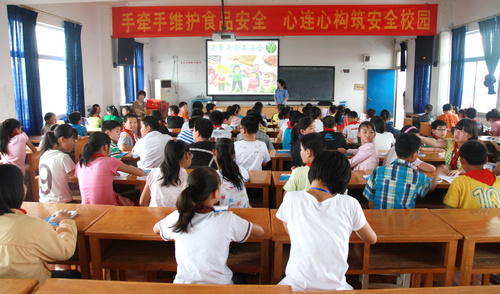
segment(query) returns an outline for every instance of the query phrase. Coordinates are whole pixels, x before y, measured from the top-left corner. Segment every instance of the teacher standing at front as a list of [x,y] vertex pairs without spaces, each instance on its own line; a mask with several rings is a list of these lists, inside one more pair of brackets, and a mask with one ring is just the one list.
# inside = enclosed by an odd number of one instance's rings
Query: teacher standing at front
[[275,91],[274,100],[276,104],[286,104],[289,98],[289,94],[287,89],[286,84],[282,79],[278,79],[277,82],[277,87],[278,87]]

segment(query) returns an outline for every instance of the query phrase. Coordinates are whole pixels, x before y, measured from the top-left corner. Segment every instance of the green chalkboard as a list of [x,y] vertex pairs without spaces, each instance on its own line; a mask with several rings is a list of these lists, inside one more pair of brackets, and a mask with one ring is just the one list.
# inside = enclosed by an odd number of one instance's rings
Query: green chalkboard
[[[331,66],[279,66],[278,73],[278,78],[284,80],[287,86],[290,98],[289,101],[334,101],[335,71],[335,67]],[[214,95],[211,100],[218,101],[274,101],[274,95],[265,96],[249,95],[228,95],[220,96]]]

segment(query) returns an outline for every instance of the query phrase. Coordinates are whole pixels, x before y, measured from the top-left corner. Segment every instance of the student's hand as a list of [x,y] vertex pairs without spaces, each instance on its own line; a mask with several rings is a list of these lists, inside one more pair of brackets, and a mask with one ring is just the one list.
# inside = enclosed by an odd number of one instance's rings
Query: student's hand
[[496,176],[500,175],[500,165],[498,162],[494,170],[492,171],[494,175],[495,174]]
[[443,165],[440,165],[436,167],[435,174],[436,177],[440,177],[442,175],[450,171],[448,170],[447,166]]
[[336,150],[342,153],[347,153],[347,150],[344,148],[339,148]]
[[67,210],[61,210],[56,212],[55,212],[50,220],[51,221],[53,221],[59,223],[63,220],[67,219],[71,219],[71,213]]
[[460,170],[451,170],[447,172],[446,175],[449,176],[456,176],[460,174]]

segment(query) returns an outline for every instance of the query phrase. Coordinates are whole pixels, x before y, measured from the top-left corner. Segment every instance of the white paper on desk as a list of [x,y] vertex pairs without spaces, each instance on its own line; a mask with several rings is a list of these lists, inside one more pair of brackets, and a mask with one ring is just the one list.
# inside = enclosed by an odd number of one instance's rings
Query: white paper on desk
[[495,169],[496,165],[495,163],[487,162],[488,163],[484,164],[483,168],[488,170],[493,171]]
[[119,180],[125,180],[129,174],[124,172],[118,171],[119,176],[118,174],[118,176],[114,176],[114,179]]
[[453,180],[459,176],[459,175],[452,176],[442,175],[441,174],[440,178],[445,181],[451,184]]
[[147,175],[143,176],[137,177],[137,180],[144,180],[145,181],[147,177]]

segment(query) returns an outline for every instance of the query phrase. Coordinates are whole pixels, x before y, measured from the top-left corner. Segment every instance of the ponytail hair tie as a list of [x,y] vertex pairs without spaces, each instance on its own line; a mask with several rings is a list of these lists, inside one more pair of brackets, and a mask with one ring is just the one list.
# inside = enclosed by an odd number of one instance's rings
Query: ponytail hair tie
[[413,129],[418,129],[414,126],[412,126],[408,128],[404,133],[408,133],[409,131]]

